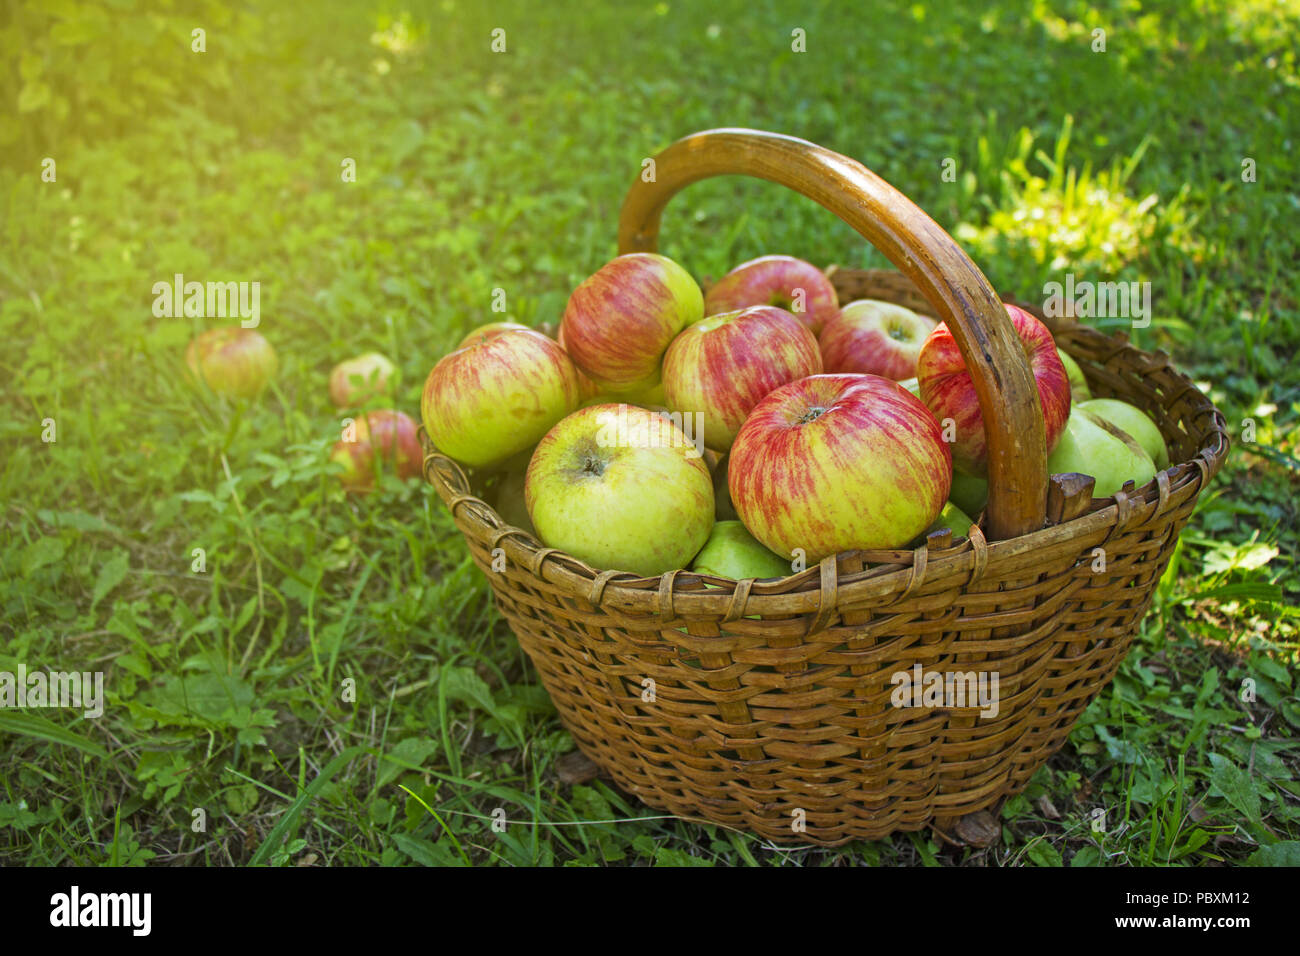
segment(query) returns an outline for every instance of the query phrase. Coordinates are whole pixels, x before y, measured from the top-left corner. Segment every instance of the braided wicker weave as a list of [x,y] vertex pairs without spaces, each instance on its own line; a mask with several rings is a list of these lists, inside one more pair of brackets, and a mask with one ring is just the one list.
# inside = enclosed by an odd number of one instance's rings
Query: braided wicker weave
[[[861,165],[809,144],[769,134],[726,130],[690,136],[656,157],[659,185],[636,184],[624,208],[619,251],[654,248],[659,211],[677,188],[711,174],[744,173],[788,184],[839,213],[905,271],[827,270],[842,300],[882,298],[949,320],[981,390],[981,404],[990,427],[990,502],[971,536],[955,543],[943,533],[914,550],[844,552],[783,580],[732,582],[679,570],[654,579],[589,567],[503,522],[460,466],[429,447],[424,470],[493,586],[496,600],[579,746],[623,788],[654,808],[750,831],[777,841],[831,845],[932,826],[945,832],[963,815],[994,808],[1014,792],[1062,745],[1079,715],[1119,667],[1199,493],[1222,464],[1229,446],[1221,413],[1160,353],[1147,353],[1085,327],[1066,323],[1054,328],[1057,343],[1080,363],[1096,395],[1118,397],[1145,409],[1162,429],[1174,464],[1146,486],[1094,501],[1089,478],[1046,475],[1041,413],[1022,353],[987,282],[937,225]],[[997,673],[997,715],[981,716],[979,706],[895,707],[895,674],[922,671]]]

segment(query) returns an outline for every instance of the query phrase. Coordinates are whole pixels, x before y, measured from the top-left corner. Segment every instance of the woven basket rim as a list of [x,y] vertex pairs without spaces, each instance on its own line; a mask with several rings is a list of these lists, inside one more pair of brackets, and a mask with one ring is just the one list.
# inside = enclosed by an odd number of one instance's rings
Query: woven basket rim
[[[651,578],[616,570],[594,569],[570,554],[545,545],[526,531],[505,523],[489,504],[472,494],[469,478],[459,464],[435,450],[422,427],[419,434],[425,451],[424,473],[449,511],[491,549],[501,548],[507,561],[530,572],[565,595],[584,600],[593,607],[608,607],[631,613],[653,613],[666,620],[681,616],[706,616],[735,622],[747,616],[770,617],[815,613],[829,617],[838,608],[859,604],[879,606],[893,596],[900,601],[923,583],[942,578],[958,588],[1010,578],[1032,566],[1035,553],[1047,541],[1075,540],[1081,548],[1100,545],[1120,529],[1155,521],[1175,502],[1198,493],[1223,466],[1229,446],[1223,413],[1159,350],[1148,352],[1132,347],[1124,334],[1107,335],[1089,326],[1047,319],[1036,307],[1028,308],[1049,324],[1055,336],[1089,339],[1110,347],[1109,357],[1139,358],[1148,371],[1164,370],[1179,379],[1194,399],[1190,414],[1182,419],[1200,449],[1194,457],[1170,465],[1144,486],[1094,501],[1091,509],[1080,516],[1009,539],[987,542],[977,524],[972,535],[942,549],[932,548],[927,540],[915,549],[843,551],[786,578],[738,581],[676,569]],[[857,270],[830,265],[826,274],[901,275],[893,270]],[[862,570],[841,571],[848,558]]]

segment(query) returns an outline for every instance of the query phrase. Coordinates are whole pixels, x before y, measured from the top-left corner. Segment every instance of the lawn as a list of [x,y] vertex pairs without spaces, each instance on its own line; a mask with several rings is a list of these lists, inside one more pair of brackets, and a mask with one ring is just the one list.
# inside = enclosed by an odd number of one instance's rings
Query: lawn
[[[1296,515],[1300,473],[1300,309],[1298,5],[1260,0],[857,4],[741,2],[585,3],[250,3],[106,4],[22,0],[0,12],[0,337],[0,666],[104,671],[105,714],[0,709],[0,864],[33,864],[1130,865],[1300,862],[1300,582]],[[1096,323],[1172,355],[1224,411],[1234,443],[1227,467],[1203,496],[1123,668],[1026,792],[1004,805],[995,846],[954,849],[926,832],[833,849],[780,850],[741,833],[664,818],[597,779],[574,782],[557,765],[574,746],[432,488],[390,477],[372,496],[346,496],[327,457],[342,425],[325,392],[330,367],[359,351],[382,350],[401,367],[400,407],[415,415],[427,370],[472,327],[505,317],[532,324],[557,320],[572,288],[614,254],[618,209],[643,160],[688,132],[739,125],[797,135],[859,159],[907,194],[959,240],[1001,293],[1041,302],[1045,282],[1063,275],[1152,283],[1152,324]],[[665,213],[662,249],[702,279],[765,252],[857,267],[887,264],[856,233],[809,200],[757,180],[717,179],[691,186]],[[281,357],[274,389],[252,403],[219,398],[186,382],[184,348],[212,319],[155,316],[152,287],[179,274],[200,281],[260,281],[260,328]]]

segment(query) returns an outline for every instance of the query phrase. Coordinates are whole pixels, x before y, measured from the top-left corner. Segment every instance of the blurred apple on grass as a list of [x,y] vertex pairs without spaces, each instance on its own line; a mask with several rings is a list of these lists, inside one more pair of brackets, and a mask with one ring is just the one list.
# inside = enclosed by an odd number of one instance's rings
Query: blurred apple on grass
[[278,372],[278,357],[269,342],[256,330],[235,326],[207,329],[190,342],[186,354],[186,364],[195,379],[204,383],[215,393],[230,397],[250,399],[259,396]]

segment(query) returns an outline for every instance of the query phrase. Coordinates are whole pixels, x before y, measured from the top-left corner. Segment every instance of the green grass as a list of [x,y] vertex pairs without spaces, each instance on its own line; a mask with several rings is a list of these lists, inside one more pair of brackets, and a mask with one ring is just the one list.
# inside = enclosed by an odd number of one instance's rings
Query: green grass
[[[228,18],[214,2],[158,20],[118,3],[135,27],[117,30],[67,4],[24,4],[0,14],[6,108],[0,131],[0,399],[0,668],[104,669],[109,703],[99,721],[60,711],[0,711],[0,862],[43,864],[1104,864],[1295,862],[1300,826],[1296,499],[1300,479],[1297,134],[1296,6],[1262,2],[1000,4],[900,3],[869,14],[838,4],[712,4],[446,3],[320,4],[295,17],[255,4]],[[600,783],[558,783],[554,762],[574,747],[431,488],[390,479],[368,499],[345,498],[325,457],[341,426],[324,390],[329,367],[357,351],[381,349],[401,365],[400,406],[414,414],[426,371],[467,329],[490,320],[493,289],[506,289],[510,317],[532,324],[557,318],[572,287],[614,253],[617,210],[643,159],[689,131],[743,125],[798,135],[863,160],[956,234],[1000,291],[1039,300],[1044,280],[1072,267],[1080,277],[1151,281],[1156,320],[1132,339],[1167,351],[1210,392],[1238,439],[1225,472],[1203,497],[1126,664],[1028,790],[1002,811],[1002,841],[990,850],[950,850],[925,833],[836,849],[779,851],[743,834],[666,819]],[[811,202],[768,183],[727,179],[693,185],[665,213],[662,248],[702,278],[767,251],[853,266],[885,264],[854,232]],[[274,391],[252,404],[229,403],[188,387],[181,374],[184,345],[207,320],[153,318],[151,285],[180,271],[195,280],[260,280],[262,325],[283,363]],[[207,26],[207,53],[189,52],[191,26]],[[490,52],[495,27],[506,29],[508,53]],[[42,158],[56,159],[57,183],[40,180]],[[792,29],[806,30],[807,53],[791,53]],[[1091,51],[1093,28],[1106,29],[1107,52]],[[343,159],[356,160],[357,183],[340,180]],[[42,442],[43,419],[54,419],[57,442]]]

